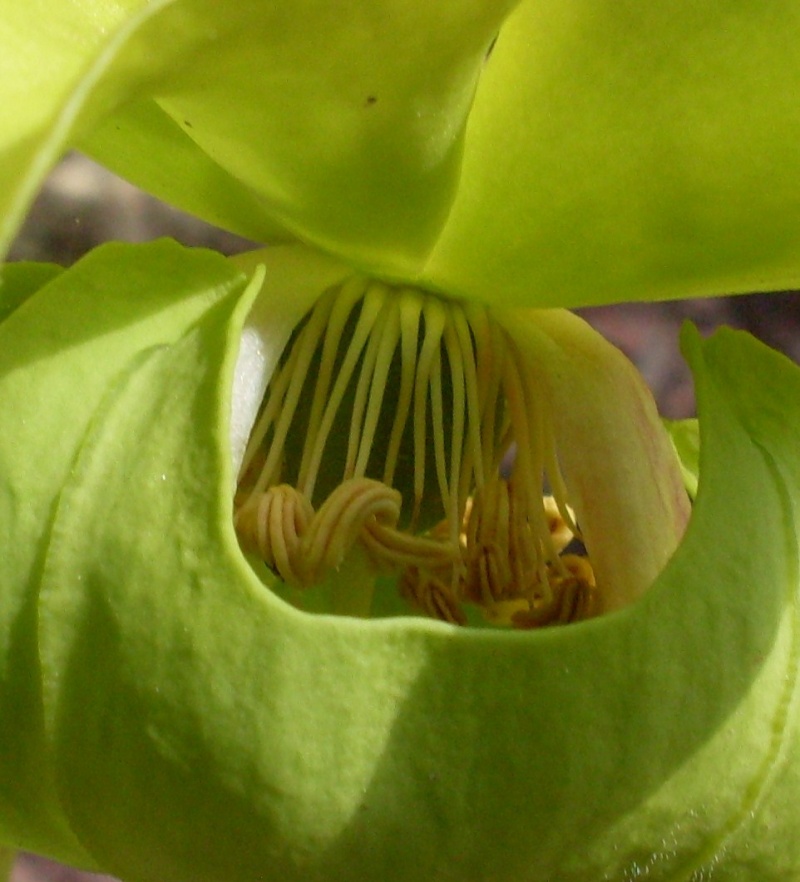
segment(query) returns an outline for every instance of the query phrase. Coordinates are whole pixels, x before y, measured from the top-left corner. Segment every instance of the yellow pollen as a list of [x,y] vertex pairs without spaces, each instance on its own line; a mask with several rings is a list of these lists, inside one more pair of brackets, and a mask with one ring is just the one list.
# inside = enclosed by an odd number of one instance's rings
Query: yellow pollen
[[400,594],[416,612],[456,624],[466,624],[475,608],[487,623],[523,628],[575,621],[600,612],[589,558],[564,552],[580,535],[570,508],[546,405],[509,334],[484,307],[447,300],[433,294],[355,277],[324,294],[295,331],[270,382],[245,453],[234,503],[234,522],[243,549],[260,557],[287,585],[302,589],[322,585],[343,566],[357,547],[374,574],[395,575]]

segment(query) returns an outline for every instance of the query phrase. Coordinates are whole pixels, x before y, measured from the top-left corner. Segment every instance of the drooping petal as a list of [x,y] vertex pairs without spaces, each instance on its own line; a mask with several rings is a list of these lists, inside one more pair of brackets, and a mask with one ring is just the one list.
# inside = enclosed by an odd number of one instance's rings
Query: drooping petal
[[485,52],[514,0],[483,0],[422,4],[405,0],[353,0],[333,6],[323,0],[266,4],[255,0],[230,5],[193,0],[127,1],[123,4],[43,0],[22,4],[5,1],[0,11],[0,38],[4,47],[4,112],[0,115],[2,237],[7,242],[46,171],[65,147],[78,143],[136,182],[209,219],[258,239],[297,236],[387,273],[417,269],[432,246],[451,203],[458,176],[464,127]]
[[498,313],[526,361],[539,394],[546,403],[543,413],[552,421],[553,439],[568,493],[588,549],[602,602],[607,610],[619,608],[638,598],[650,587],[681,540],[689,515],[689,502],[682,481],[679,462],[659,417],[651,394],[635,366],[582,319],[561,309]]
[[427,278],[444,289],[503,304],[573,307],[590,303],[667,298],[796,287],[800,281],[800,113],[796,97],[800,83],[800,10],[792,0],[694,4],[594,2],[590,0],[525,0],[505,24],[483,74],[469,121],[461,181],[451,216],[429,266]]
[[178,206],[210,223],[256,241],[278,242],[291,237],[278,221],[274,219],[258,195],[216,162],[187,135],[185,129],[163,111],[152,98],[143,98],[125,104],[101,120],[79,139],[77,146],[95,160],[168,203]]
[[130,80],[123,73],[113,85],[101,86],[104,74],[112,60],[146,19],[168,4],[169,0],[147,3],[142,0],[128,0],[124,3],[85,3],[36,0],[22,4],[4,0],[0,6],[0,45],[4,46],[0,64],[2,95],[0,103],[0,254],[4,254],[25,212],[47,172],[67,146],[82,120],[85,126],[92,117],[96,117],[104,103],[113,100],[115,88]]
[[61,494],[43,571],[39,616],[47,734],[52,743],[56,782],[69,822],[98,864],[128,880],[379,879],[462,878],[591,880],[632,876],[644,865],[665,877],[749,864],[758,879],[789,879],[799,869],[797,815],[791,800],[798,774],[798,474],[794,428],[800,418],[800,376],[796,368],[741,335],[723,335],[706,345],[689,341],[699,383],[703,435],[701,485],[688,534],[661,576],[639,602],[616,614],[568,627],[524,634],[473,631],[411,618],[374,622],[299,613],[278,600],[243,561],[231,524],[232,470],[228,418],[245,301],[219,300],[175,343],[149,352],[111,388],[94,419]]

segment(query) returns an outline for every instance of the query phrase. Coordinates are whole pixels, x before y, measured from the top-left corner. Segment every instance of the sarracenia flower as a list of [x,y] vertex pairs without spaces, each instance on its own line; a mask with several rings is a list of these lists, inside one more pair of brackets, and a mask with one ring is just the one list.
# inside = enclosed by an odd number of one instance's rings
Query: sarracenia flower
[[4,103],[0,115],[2,236],[7,244],[47,169],[67,146],[78,146],[159,195],[271,247],[234,259],[169,243],[103,246],[71,268],[8,263],[0,302],[0,842],[135,880],[456,880],[793,879],[800,871],[799,643],[800,373],[781,357],[733,331],[704,342],[687,329],[683,346],[695,372],[701,416],[700,484],[692,460],[693,424],[665,430],[634,367],[563,306],[789,286],[798,282],[798,15],[790,4],[710,3],[701,8],[552,2],[321,2],[212,4],[195,0],[0,3]]

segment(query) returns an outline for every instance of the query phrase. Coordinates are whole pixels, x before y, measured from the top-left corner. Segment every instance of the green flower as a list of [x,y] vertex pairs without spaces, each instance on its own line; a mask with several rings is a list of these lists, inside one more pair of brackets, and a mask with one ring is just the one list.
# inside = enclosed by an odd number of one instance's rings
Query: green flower
[[[790,4],[711,4],[683,9],[570,3],[246,2],[1,2],[4,104],[0,116],[0,202],[7,243],[48,167],[67,146],[76,144],[149,189],[224,226],[277,246],[235,261],[168,243],[102,247],[71,269],[8,264],[0,294],[0,841],[134,879],[598,879],[663,878],[785,880],[799,873],[798,562],[800,373],[780,356],[731,331],[704,342],[687,329],[683,344],[696,376],[701,418],[700,482],[687,533],[678,464],[633,369],[560,306],[788,286],[797,282],[798,14]],[[331,413],[340,440],[314,452],[349,356],[302,331],[341,312],[342,341],[375,309],[356,379]],[[303,544],[324,505],[355,477],[383,493],[359,527]],[[543,470],[555,494],[557,515],[585,538],[590,569],[565,607],[563,566],[538,490]],[[288,474],[293,529],[274,532],[267,509]],[[495,573],[523,562],[540,587],[528,594]],[[554,597],[571,620],[569,627],[539,628],[539,613]],[[414,606],[465,627],[398,612],[397,580]],[[509,481],[496,463],[508,440],[519,448]],[[692,430],[678,426],[675,446],[684,451]]]

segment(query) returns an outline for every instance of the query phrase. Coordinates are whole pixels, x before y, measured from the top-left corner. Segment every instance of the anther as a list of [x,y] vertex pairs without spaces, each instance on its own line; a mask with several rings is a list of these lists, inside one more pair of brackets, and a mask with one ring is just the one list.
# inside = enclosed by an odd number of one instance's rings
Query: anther
[[[354,277],[337,289],[326,292],[295,331],[270,382],[244,458],[235,501],[235,525],[243,548],[259,557],[286,583],[298,589],[319,585],[343,566],[356,547],[377,574],[394,574],[401,596],[418,612],[455,624],[467,623],[467,606],[477,607],[489,623],[529,628],[581,619],[599,612],[590,561],[563,553],[578,530],[570,508],[546,408],[510,336],[486,309]],[[513,444],[517,450],[509,475],[504,460]],[[542,496],[545,482],[553,496]]]

